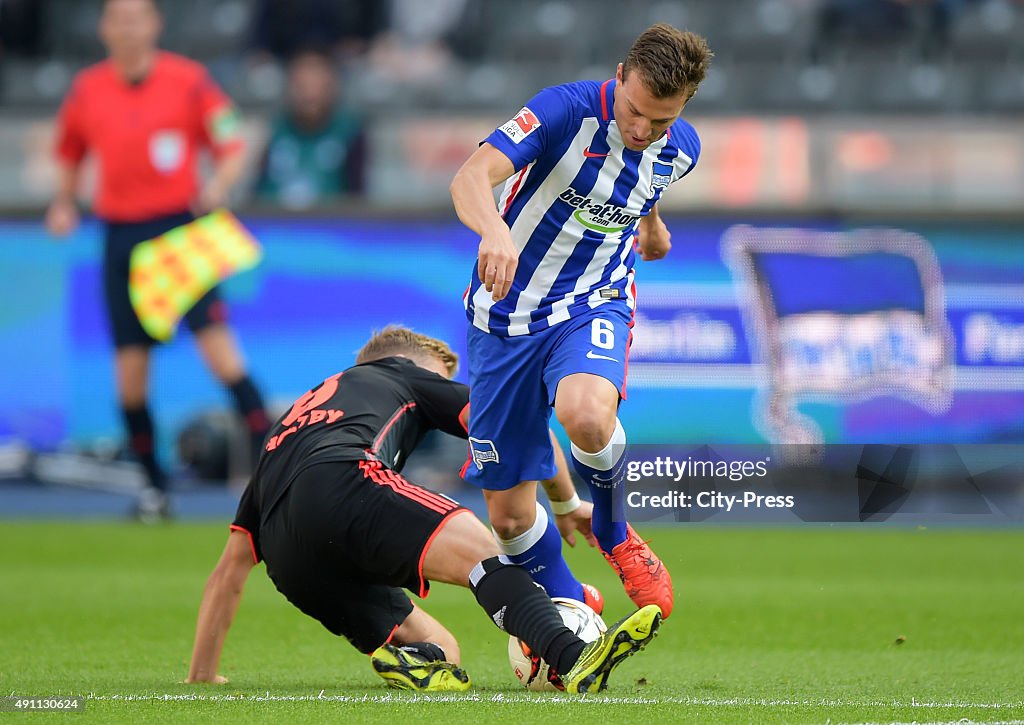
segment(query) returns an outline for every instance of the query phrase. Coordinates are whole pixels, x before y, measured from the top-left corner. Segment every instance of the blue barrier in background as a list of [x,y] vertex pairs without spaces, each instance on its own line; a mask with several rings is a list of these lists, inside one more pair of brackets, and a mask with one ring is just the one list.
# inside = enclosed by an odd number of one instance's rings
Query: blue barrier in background
[[[353,354],[372,330],[396,321],[450,341],[457,352],[464,352],[465,324],[461,298],[475,264],[476,238],[455,221],[288,220],[243,217],[266,251],[261,266],[230,281],[224,289],[253,374],[271,400],[287,403],[314,383],[352,363]],[[737,300],[735,282],[719,248],[730,221],[669,219],[674,245],[668,260],[639,264],[637,325],[622,416],[632,441],[647,442],[745,443],[765,440],[753,414],[764,374]],[[40,450],[54,449],[66,441],[83,442],[122,436],[114,398],[111,349],[99,290],[100,227],[86,223],[72,241],[54,242],[36,222],[0,221],[4,250],[0,263],[4,295],[0,310],[0,439],[19,439]],[[945,313],[954,341],[951,402],[939,414],[897,397],[877,396],[854,402],[823,398],[800,403],[800,412],[814,420],[828,442],[1024,442],[1024,244],[1024,228],[910,226],[933,246],[945,286]],[[184,330],[177,339],[157,352],[152,377],[152,400],[166,451],[175,432],[196,414],[211,407],[228,407],[225,394],[204,369]],[[824,229],[834,225],[803,221],[788,226]],[[815,283],[802,276],[791,281],[794,286]]]

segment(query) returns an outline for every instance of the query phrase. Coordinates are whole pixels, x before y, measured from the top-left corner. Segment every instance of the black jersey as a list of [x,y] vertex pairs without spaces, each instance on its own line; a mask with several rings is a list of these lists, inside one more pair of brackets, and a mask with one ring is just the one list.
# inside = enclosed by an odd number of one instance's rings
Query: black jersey
[[407,358],[391,357],[355,366],[330,377],[295,401],[291,409],[274,423],[268,435],[256,470],[240,501],[235,524],[253,533],[267,517],[298,475],[309,466],[335,461],[374,461],[396,472],[401,470],[407,458],[430,429],[437,429],[466,439],[468,434],[459,417],[469,402],[469,388],[420,367]]

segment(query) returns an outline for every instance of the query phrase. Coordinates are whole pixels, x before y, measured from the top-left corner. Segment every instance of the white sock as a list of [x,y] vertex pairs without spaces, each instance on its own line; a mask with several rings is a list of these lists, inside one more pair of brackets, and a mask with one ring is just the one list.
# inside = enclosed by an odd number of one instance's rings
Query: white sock
[[536,516],[533,525],[523,533],[509,540],[503,540],[494,532],[495,538],[500,547],[506,555],[513,556],[522,554],[535,545],[545,534],[548,524],[548,515],[545,508],[538,502],[536,506]]
[[581,463],[593,469],[601,471],[607,471],[612,469],[622,456],[625,450],[626,435],[620,421],[616,418],[616,425],[611,438],[605,447],[595,453],[588,453],[577,447],[575,443],[571,443],[571,452],[573,457]]

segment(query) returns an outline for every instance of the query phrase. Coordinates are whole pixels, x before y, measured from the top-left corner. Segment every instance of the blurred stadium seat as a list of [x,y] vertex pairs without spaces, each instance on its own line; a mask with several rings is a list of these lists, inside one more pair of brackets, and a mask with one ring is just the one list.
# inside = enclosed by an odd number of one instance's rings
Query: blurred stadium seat
[[167,39],[167,47],[176,49],[192,57],[206,61],[239,54],[244,48],[245,35],[251,21],[251,4],[243,0],[177,0],[180,6],[180,20],[167,25],[171,34]]
[[[445,70],[445,76],[418,85],[381,78],[363,57],[347,63],[351,99],[372,109],[490,109],[505,112],[509,98],[525,99],[537,88],[581,77],[607,77],[638,33],[653,22],[664,21],[707,35],[716,54],[715,68],[698,101],[703,111],[910,112],[1017,113],[1022,103],[1019,78],[1024,76],[1024,4],[1016,0],[978,0],[955,3],[933,0],[903,12],[899,26],[888,29],[875,18],[863,27],[822,20],[830,0],[689,0],[682,2],[647,0],[520,0],[474,0],[460,31],[475,37],[451,43],[457,51],[456,65]],[[255,0],[162,0],[166,22],[164,46],[200,59],[243,105],[264,109],[282,92],[282,74],[266,67],[254,69],[245,57],[251,35]],[[4,58],[0,107],[55,107],[63,93],[62,77],[103,56],[95,31],[101,0],[38,0],[44,4],[46,58]]]
[[726,3],[718,12],[721,35],[715,38],[713,46],[721,46],[724,52],[739,61],[764,63],[772,65],[788,62],[806,52],[806,39],[812,28],[812,14],[808,5],[798,6],[786,0],[741,0],[737,2]]
[[45,25],[50,38],[48,44],[55,57],[78,63],[95,61],[102,57],[103,49],[95,34],[100,13],[100,2],[96,0],[49,0],[46,6],[48,19]]
[[978,83],[981,87],[980,106],[984,108],[998,108],[1002,111],[1019,113],[1024,110],[1024,63],[1019,62],[1015,64],[1004,64],[989,66],[981,66],[978,75]]

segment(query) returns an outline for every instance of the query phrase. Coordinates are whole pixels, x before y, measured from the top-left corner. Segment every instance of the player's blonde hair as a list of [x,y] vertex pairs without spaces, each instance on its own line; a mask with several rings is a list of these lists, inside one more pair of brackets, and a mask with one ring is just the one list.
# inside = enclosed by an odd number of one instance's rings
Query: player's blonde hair
[[360,364],[396,355],[404,355],[413,359],[421,359],[425,356],[439,359],[445,366],[451,379],[458,369],[458,357],[444,341],[419,333],[400,325],[390,325],[381,330],[375,332],[357,354],[356,363]]
[[649,92],[657,98],[667,98],[685,93],[688,100],[694,95],[700,82],[704,79],[713,56],[706,39],[692,32],[680,30],[668,24],[658,23],[645,30],[632,45],[623,64],[622,72],[624,79],[632,70],[638,72]]

